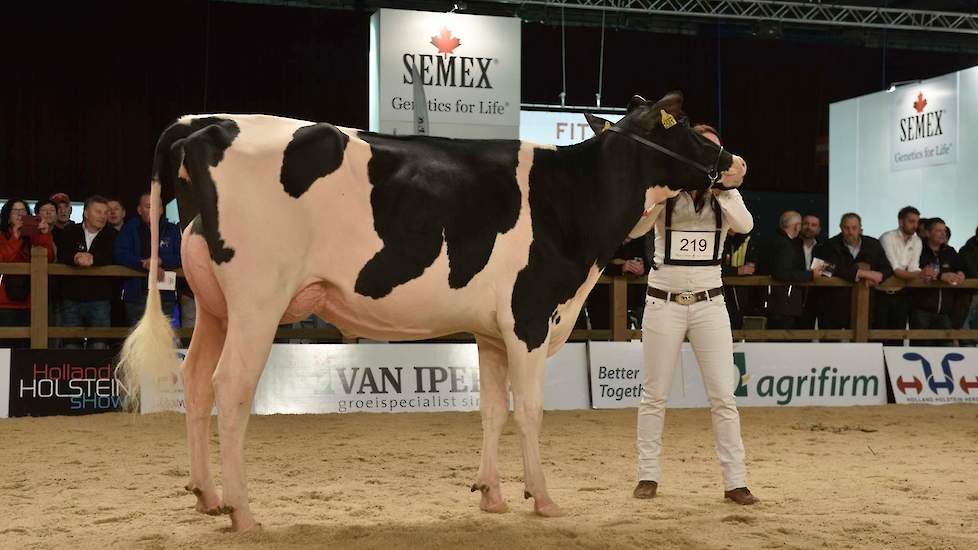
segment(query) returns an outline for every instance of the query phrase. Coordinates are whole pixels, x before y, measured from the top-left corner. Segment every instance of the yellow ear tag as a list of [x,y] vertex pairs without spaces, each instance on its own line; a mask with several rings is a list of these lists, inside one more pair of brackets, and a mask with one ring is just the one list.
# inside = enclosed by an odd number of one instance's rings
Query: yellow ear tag
[[676,119],[670,114],[663,110],[661,110],[661,122],[664,128],[668,129],[677,124]]
[[611,123],[609,121],[605,121],[604,125],[601,131],[602,131],[602,133],[606,131],[611,127]]

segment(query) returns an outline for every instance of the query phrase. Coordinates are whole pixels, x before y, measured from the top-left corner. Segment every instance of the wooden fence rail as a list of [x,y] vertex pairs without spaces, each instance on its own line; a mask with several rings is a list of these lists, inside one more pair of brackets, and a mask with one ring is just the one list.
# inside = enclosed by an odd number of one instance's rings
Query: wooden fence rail
[[[765,341],[808,340],[843,340],[855,342],[888,339],[916,339],[939,340],[978,339],[978,329],[960,330],[870,330],[870,292],[915,288],[931,288],[978,289],[978,279],[968,279],[955,287],[945,283],[905,282],[892,277],[873,289],[863,284],[854,284],[835,278],[823,278],[810,283],[790,283],[794,286],[852,287],[851,329],[841,330],[734,330],[733,337],[737,340]],[[66,327],[48,326],[48,276],[146,277],[145,273],[121,266],[110,266],[83,268],[48,263],[46,248],[33,247],[30,263],[0,263],[0,275],[29,275],[31,282],[31,322],[29,327],[0,327],[0,339],[30,339],[32,349],[47,348],[49,338],[98,338],[121,339],[128,335],[130,327]],[[597,283],[609,285],[610,329],[573,330],[571,340],[602,340],[625,341],[641,337],[641,331],[628,329],[627,310],[628,285],[646,285],[645,277],[614,277],[602,276]],[[280,327],[275,335],[277,339],[300,338],[339,342],[355,342],[356,338],[346,338],[335,328],[300,328]],[[768,276],[739,276],[723,278],[724,286],[786,286]],[[472,341],[471,335],[460,333],[438,338],[447,341]],[[192,328],[176,330],[177,335],[184,338],[191,336]],[[177,270],[178,276],[183,277],[182,270]]]

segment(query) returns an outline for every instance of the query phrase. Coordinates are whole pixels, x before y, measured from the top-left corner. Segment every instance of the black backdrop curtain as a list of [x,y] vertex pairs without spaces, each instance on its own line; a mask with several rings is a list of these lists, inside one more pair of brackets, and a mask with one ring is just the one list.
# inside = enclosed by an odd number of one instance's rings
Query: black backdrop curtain
[[[178,115],[190,113],[266,113],[364,128],[367,124],[367,63],[369,12],[179,0],[158,3],[119,1],[19,5],[15,16],[7,12],[0,42],[6,76],[0,99],[0,196],[37,198],[65,190],[77,201],[95,192],[121,198],[132,213],[137,196],[148,188],[153,148],[160,131]],[[827,192],[828,103],[879,90],[891,81],[931,77],[978,64],[978,55],[894,50],[886,51],[886,81],[882,79],[881,50],[824,43],[772,41],[707,32],[699,36],[658,34],[609,29],[606,34],[603,105],[624,105],[634,92],[654,100],[670,89],[683,89],[692,120],[718,124],[728,147],[748,159],[750,170],[747,186],[759,191]],[[560,28],[534,23],[523,23],[523,102],[556,104],[561,87]],[[592,106],[597,89],[600,28],[567,28],[567,104]]]

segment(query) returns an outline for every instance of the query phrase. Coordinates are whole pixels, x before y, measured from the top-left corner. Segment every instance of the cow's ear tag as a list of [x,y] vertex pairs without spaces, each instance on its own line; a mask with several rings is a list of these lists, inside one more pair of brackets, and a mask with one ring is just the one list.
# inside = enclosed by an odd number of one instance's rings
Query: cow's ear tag
[[668,129],[677,124],[676,119],[670,114],[664,110],[660,110],[661,116],[661,123],[664,128]]
[[605,121],[602,129],[602,133],[606,131],[611,127],[611,123],[609,121]]

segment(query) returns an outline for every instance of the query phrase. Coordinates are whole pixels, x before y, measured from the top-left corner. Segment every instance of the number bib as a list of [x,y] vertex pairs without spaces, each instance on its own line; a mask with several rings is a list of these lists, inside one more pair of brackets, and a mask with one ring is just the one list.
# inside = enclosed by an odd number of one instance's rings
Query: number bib
[[664,263],[671,265],[702,266],[712,266],[721,264],[721,230],[722,226],[721,209],[716,199],[712,198],[712,207],[714,211],[715,229],[684,229],[672,227],[672,212],[675,199],[668,199],[666,206]]
[[716,258],[717,240],[716,231],[704,230],[700,231],[672,230],[669,232],[669,241],[666,250],[667,254],[665,259],[667,263],[679,261],[711,262]]

